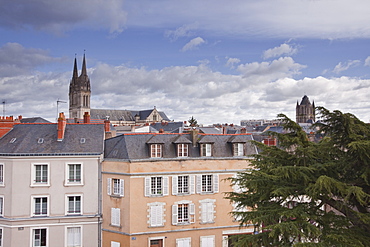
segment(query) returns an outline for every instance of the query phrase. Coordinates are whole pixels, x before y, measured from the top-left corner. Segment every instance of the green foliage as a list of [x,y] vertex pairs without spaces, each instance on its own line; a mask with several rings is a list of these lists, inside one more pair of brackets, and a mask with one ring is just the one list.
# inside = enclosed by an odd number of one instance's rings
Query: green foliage
[[370,174],[370,125],[362,122],[351,114],[344,114],[339,111],[330,112],[324,108],[317,108],[322,120],[313,126],[318,129],[318,134],[323,137],[320,142],[311,142],[298,124],[281,114],[279,116],[287,133],[268,133],[278,139],[280,147],[269,147],[261,143],[253,142],[261,151],[252,162],[254,169],[239,174],[238,178],[230,178],[231,182],[243,188],[242,192],[228,192],[226,197],[242,209],[247,207],[247,211],[231,212],[240,220],[240,225],[252,224],[259,228],[259,234],[238,236],[238,241],[232,246],[367,246],[370,242],[370,186],[369,182]]
[[199,126],[196,119],[192,116],[188,121],[190,126],[193,127],[198,127]]

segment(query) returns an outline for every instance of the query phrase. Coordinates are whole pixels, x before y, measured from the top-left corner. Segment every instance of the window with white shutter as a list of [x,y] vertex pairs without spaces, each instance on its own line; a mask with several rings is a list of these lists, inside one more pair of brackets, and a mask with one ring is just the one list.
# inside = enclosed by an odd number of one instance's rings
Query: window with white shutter
[[111,241],[111,247],[120,247],[120,243],[119,242]]
[[111,178],[107,178],[107,194],[112,196],[119,197],[123,197],[124,195],[124,180],[122,179]]
[[111,225],[114,226],[120,227],[120,208],[111,208]]
[[172,176],[172,194],[174,195],[178,195],[178,194],[182,195],[193,194],[195,193],[195,176],[193,175],[182,175],[180,176]]
[[82,246],[81,237],[81,227],[67,227],[67,247],[78,247]]
[[215,213],[215,199],[206,199],[200,201],[200,215],[201,223],[214,223]]
[[148,216],[149,220],[149,226],[154,227],[164,226],[164,207],[165,203],[157,202],[153,202],[155,203],[150,203],[148,204],[149,210],[148,208],[149,214]]
[[169,177],[167,176],[158,176],[154,177],[145,177],[144,180],[144,190],[145,196],[165,196],[169,194],[169,188],[168,190],[169,182]]
[[175,225],[180,225],[194,223],[195,221],[195,204],[190,201],[181,201],[172,205],[172,224]]
[[208,157],[212,156],[212,144],[210,143],[204,143],[206,144],[201,144],[201,156],[205,156]]
[[190,238],[186,238],[176,239],[176,247],[191,247],[191,238],[189,237]]
[[244,144],[242,143],[234,143],[233,146],[234,151],[233,154],[235,156],[244,156]]
[[215,245],[215,236],[213,235],[211,236],[201,236],[200,239],[200,247],[214,247]]
[[206,174],[202,175],[197,175],[197,193],[207,193],[205,194],[214,193],[218,193],[219,191],[219,178],[218,174]]

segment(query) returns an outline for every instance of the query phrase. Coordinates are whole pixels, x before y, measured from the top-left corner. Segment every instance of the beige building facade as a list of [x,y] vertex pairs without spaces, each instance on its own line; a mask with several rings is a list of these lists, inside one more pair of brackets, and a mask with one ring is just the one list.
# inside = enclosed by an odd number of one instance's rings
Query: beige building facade
[[238,223],[230,213],[237,208],[224,198],[224,192],[229,192],[234,190],[227,178],[234,176],[238,173],[250,168],[250,155],[256,152],[255,148],[247,142],[253,137],[245,134],[237,135],[165,134],[126,134],[106,141],[105,159],[102,168],[102,182],[103,214],[104,218],[102,228],[103,246],[122,247],[146,246],[151,247],[175,246],[182,247],[198,246],[205,247],[225,247],[230,245],[228,237],[235,234],[252,234],[254,230],[253,226],[240,228]]

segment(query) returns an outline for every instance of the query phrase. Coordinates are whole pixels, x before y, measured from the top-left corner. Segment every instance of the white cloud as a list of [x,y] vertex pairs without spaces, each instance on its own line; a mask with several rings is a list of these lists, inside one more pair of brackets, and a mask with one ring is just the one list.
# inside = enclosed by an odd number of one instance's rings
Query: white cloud
[[339,62],[335,67],[333,70],[333,72],[338,74],[349,69],[349,68],[357,66],[360,64],[360,60],[350,60],[347,62],[342,64],[342,62]]
[[285,44],[281,44],[279,47],[275,47],[267,50],[263,52],[263,58],[266,59],[276,57],[283,55],[291,56],[297,53],[298,49],[289,45],[290,44],[283,43]]
[[366,66],[370,66],[370,56],[368,56],[365,60],[364,66],[365,65]]
[[241,60],[237,58],[228,58],[227,63],[226,61],[226,66],[232,68],[234,68],[235,64],[241,63],[240,62]]
[[184,47],[180,50],[184,52],[189,50],[193,50],[198,47],[202,44],[206,42],[205,41],[203,38],[199,37],[195,38],[190,41],[186,44],[185,43]]
[[179,38],[184,37],[188,37],[194,35],[193,29],[194,30],[198,28],[198,27],[197,23],[194,23],[190,24],[184,25],[174,30],[167,30],[165,33],[165,37],[169,38],[171,41],[175,41]]

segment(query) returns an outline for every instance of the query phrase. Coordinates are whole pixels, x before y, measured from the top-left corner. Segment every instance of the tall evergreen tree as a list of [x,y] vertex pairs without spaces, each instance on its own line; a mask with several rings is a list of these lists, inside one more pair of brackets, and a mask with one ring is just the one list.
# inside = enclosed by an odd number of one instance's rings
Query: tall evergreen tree
[[370,125],[362,122],[352,114],[335,111],[331,112],[324,108],[317,108],[322,121],[314,125],[323,137],[319,142],[311,142],[299,125],[281,113],[279,117],[283,122],[286,133],[268,133],[278,139],[279,147],[272,146],[268,147],[262,143],[254,142],[261,151],[252,162],[254,169],[243,172],[236,178],[230,178],[234,184],[241,188],[241,192],[227,192],[227,198],[237,205],[241,210],[231,213],[239,219],[241,225],[252,224],[259,229],[259,234],[241,236],[233,246],[369,246],[370,240]]

